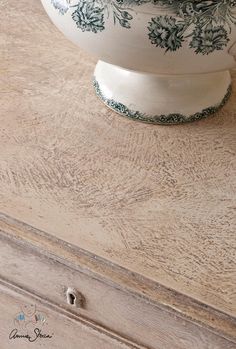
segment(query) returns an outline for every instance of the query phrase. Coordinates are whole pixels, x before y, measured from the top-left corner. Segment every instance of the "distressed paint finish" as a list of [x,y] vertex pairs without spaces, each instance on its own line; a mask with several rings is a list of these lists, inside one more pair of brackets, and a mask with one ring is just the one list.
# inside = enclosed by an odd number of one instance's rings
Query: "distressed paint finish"
[[[175,126],[171,128],[155,127],[119,118],[106,107],[102,107],[94,94],[90,81],[94,64],[87,56],[67,41],[52,25],[36,0],[11,1],[0,23],[1,58],[0,63],[0,93],[1,97],[0,112],[0,211],[103,258],[152,281],[157,288],[161,285],[167,289],[173,289],[176,295],[185,295],[196,304],[201,303],[231,317],[236,316],[235,281],[235,252],[236,162],[235,158],[236,142],[236,109],[234,84],[232,97],[227,105],[214,118],[183,126]],[[177,309],[182,309],[178,302]]]
[[[132,342],[153,349],[190,349],[210,349],[236,349],[235,331],[236,327],[236,321],[232,317],[198,302],[185,295],[177,294],[174,290],[168,289],[145,277],[138,275],[82,250],[77,247],[69,245],[40,231],[5,216],[1,215],[0,226],[0,264],[2,268],[0,275],[0,280],[13,283],[50,304],[60,307],[61,311],[67,311],[112,331]],[[83,301],[78,308],[68,305],[66,291],[71,287],[74,293],[81,293]]]
[[[1,345],[5,349],[15,348],[19,349],[37,348],[64,349],[65,347],[81,349],[85,348],[88,349],[144,349],[146,348],[135,345],[108,331],[85,320],[81,319],[77,316],[68,312],[64,311],[58,307],[43,301],[39,298],[28,293],[6,282],[0,281],[0,294],[1,298],[0,307]],[[22,306],[29,306],[33,305],[45,314],[46,323],[42,328],[42,334],[49,334],[53,338],[45,339],[40,338],[31,343],[26,339],[15,339],[9,340],[9,334],[14,328],[14,317]],[[26,330],[19,330],[19,334],[25,334]],[[32,338],[36,338],[32,336],[33,328],[30,333]]]

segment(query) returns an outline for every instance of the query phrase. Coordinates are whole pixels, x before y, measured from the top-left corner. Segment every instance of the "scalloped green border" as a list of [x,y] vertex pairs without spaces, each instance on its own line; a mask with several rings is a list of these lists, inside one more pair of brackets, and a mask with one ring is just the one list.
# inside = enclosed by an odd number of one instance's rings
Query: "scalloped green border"
[[222,101],[218,104],[207,108],[190,116],[185,116],[181,114],[175,113],[177,114],[161,115],[149,115],[136,111],[130,109],[123,104],[112,99],[109,99],[105,97],[101,90],[98,82],[94,76],[93,82],[94,88],[97,95],[106,105],[123,116],[143,122],[151,124],[160,124],[164,125],[179,124],[200,120],[206,118],[210,115],[214,114],[222,108],[228,100],[231,94],[232,90],[232,85],[230,84],[227,90],[227,92]]

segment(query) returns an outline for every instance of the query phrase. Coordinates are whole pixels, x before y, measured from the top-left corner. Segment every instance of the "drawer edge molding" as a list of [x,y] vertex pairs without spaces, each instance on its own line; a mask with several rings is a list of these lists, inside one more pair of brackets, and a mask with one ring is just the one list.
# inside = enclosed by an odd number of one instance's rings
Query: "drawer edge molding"
[[202,303],[186,295],[179,293],[141,275],[126,269],[80,248],[65,242],[52,236],[25,223],[12,218],[0,212],[0,236],[3,239],[14,240],[23,245],[28,249],[32,249],[37,253],[64,265],[70,268],[81,272],[91,277],[129,294],[165,311],[173,314],[173,316],[189,321],[210,331],[219,336],[236,343],[235,333],[236,325],[236,319],[232,316],[210,306]]
[[4,288],[9,291],[15,293],[33,301],[34,301],[51,310],[55,313],[59,313],[62,316],[69,318],[70,320],[78,322],[87,327],[91,330],[104,336],[108,337],[114,341],[121,344],[125,346],[126,349],[150,349],[143,346],[132,342],[122,337],[110,330],[93,323],[92,322],[82,318],[79,316],[57,306],[57,305],[47,301],[47,300],[40,297],[27,291],[22,289],[16,285],[6,280],[0,279],[0,287]]

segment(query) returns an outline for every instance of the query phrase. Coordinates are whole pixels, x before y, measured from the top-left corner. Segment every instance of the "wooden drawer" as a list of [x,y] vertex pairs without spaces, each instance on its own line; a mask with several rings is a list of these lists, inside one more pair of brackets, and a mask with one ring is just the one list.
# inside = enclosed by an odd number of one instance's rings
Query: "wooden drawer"
[[[5,286],[0,282],[0,325],[1,343],[0,347],[4,349],[12,348],[23,349],[29,348],[74,349],[135,349],[139,348],[126,342],[114,335],[106,333],[98,328],[92,327],[77,318],[69,317],[60,312],[56,307],[46,306],[40,301],[33,298],[28,294],[23,292],[20,295],[19,290]],[[27,335],[28,338],[21,337]]]
[[[109,329],[127,339],[146,347],[158,349],[200,349],[228,349],[236,348],[235,343],[215,333],[210,329],[205,328],[169,310],[164,308],[142,296],[120,287],[121,286],[80,265],[69,262],[49,253],[45,250],[41,249],[17,239],[10,239],[3,231],[0,235],[1,239],[0,252],[1,278],[15,284],[33,294],[70,313]],[[66,290],[73,288],[83,295],[84,300],[82,306],[74,306],[67,303]]]

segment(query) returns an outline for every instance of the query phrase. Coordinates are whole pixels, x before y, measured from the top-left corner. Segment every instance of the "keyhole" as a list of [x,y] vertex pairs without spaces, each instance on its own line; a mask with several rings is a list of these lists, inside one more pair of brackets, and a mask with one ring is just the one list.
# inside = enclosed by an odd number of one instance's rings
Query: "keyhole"
[[72,306],[77,307],[83,307],[84,303],[84,299],[83,295],[74,288],[69,287],[66,292],[67,303]]
[[70,293],[68,294],[69,302],[71,305],[75,305],[76,298],[74,294],[72,293]]

